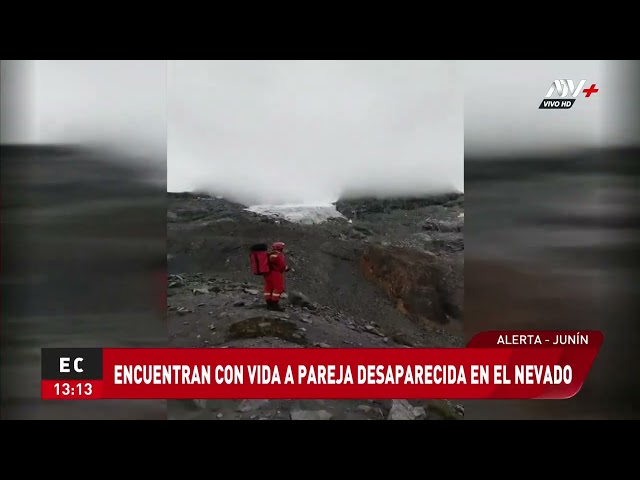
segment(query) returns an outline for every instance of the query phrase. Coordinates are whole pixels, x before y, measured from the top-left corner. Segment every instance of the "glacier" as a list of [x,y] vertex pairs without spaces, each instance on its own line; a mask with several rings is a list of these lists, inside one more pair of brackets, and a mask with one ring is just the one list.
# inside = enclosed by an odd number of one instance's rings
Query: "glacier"
[[293,223],[306,224],[318,224],[326,221],[332,218],[345,218],[341,213],[336,210],[335,205],[329,203],[327,204],[314,205],[298,204],[272,205],[254,205],[246,208],[247,211],[273,218],[285,220]]

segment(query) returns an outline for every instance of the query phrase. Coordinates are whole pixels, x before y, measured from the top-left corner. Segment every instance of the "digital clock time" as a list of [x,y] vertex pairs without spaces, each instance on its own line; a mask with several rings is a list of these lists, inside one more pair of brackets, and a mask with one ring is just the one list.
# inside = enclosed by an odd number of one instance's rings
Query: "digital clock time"
[[68,396],[91,396],[93,392],[93,384],[86,382],[61,382],[59,383],[55,383],[54,386],[55,392],[57,396],[67,397]]

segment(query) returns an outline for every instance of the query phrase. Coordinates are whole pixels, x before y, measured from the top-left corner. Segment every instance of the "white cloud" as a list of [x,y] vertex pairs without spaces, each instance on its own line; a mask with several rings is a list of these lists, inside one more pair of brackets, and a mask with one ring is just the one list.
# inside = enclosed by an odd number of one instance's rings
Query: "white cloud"
[[361,189],[370,192],[463,188],[463,115],[461,73],[455,61],[169,61],[168,77],[168,190],[176,191],[204,188],[225,195],[233,195],[250,203],[320,203],[334,200],[345,190]]

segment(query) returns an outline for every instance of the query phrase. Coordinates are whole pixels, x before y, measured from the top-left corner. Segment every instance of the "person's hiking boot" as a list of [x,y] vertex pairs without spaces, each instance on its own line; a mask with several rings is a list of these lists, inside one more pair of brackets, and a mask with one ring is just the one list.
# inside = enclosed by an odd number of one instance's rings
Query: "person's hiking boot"
[[266,308],[269,310],[273,310],[274,304],[272,301],[267,301],[266,304]]
[[271,307],[271,310],[281,312],[285,311],[285,310],[282,306],[277,303],[273,303]]

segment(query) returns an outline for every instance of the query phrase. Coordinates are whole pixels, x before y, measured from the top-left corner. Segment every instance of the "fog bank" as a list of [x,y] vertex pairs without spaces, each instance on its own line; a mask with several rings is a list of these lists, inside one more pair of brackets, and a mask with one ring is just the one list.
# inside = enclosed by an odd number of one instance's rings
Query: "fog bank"
[[464,189],[463,146],[463,97],[461,69],[457,61],[168,61],[168,191],[203,190],[249,204],[321,204],[333,202],[344,192],[370,194],[424,193]]

